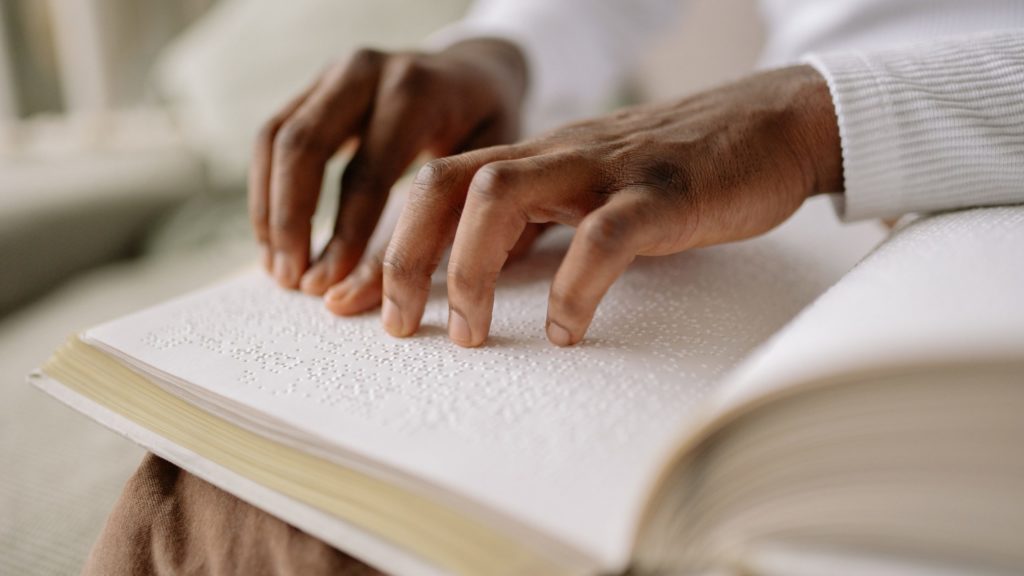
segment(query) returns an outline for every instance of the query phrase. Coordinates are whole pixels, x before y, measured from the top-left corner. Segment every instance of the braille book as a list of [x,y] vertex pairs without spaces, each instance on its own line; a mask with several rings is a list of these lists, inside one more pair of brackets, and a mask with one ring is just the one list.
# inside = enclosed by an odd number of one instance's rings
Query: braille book
[[618,572],[692,574],[861,574],[883,569],[958,570],[973,574],[1024,571],[1024,208],[994,208],[920,218],[889,233],[876,223],[841,225],[827,202],[816,199],[780,228],[756,239],[659,258],[639,258],[608,293],[584,342],[568,349],[549,345],[543,333],[548,286],[573,231],[554,231],[526,260],[507,266],[497,289],[491,336],[483,347],[463,350],[447,340],[444,274],[438,273],[420,333],[404,340],[384,334],[377,313],[347,319],[330,315],[318,299],[280,289],[259,270],[74,335],[31,379],[41,389],[158,455],[378,568],[398,574],[589,574]]

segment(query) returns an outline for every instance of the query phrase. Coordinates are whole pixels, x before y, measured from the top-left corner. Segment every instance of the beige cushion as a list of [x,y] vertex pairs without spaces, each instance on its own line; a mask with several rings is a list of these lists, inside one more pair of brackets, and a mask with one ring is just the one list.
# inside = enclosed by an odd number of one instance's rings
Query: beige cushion
[[350,1],[324,0],[281,1],[277,0],[225,0],[168,48],[155,73],[159,90],[178,113],[189,139],[211,159],[211,173],[216,182],[243,180],[253,137],[261,124],[281,105],[310,83],[327,64],[364,45],[385,48],[414,47],[433,30],[461,16],[469,0],[434,0],[428,3],[403,0]]

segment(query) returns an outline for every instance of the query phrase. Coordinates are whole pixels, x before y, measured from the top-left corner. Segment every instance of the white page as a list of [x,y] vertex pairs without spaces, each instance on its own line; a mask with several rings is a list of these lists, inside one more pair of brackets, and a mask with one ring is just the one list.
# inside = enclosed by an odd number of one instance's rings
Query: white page
[[795,384],[818,381],[839,375],[915,368],[921,366],[1024,359],[1024,206],[1008,206],[953,212],[922,218],[900,227],[887,241],[746,362],[729,379],[713,400],[718,414]]
[[583,345],[561,350],[548,344],[543,333],[548,285],[564,250],[567,234],[556,235],[542,243],[529,261],[509,266],[499,284],[490,339],[482,349],[463,350],[448,342],[444,329],[447,311],[443,284],[438,279],[419,336],[399,341],[383,333],[376,314],[347,319],[330,316],[317,299],[279,290],[259,272],[95,328],[86,335],[94,341],[335,445],[338,451],[414,477],[579,550],[612,569],[626,564],[637,517],[661,461],[679,439],[673,434],[721,376],[843,274],[885,235],[878,225],[840,226],[827,203],[817,199],[781,228],[755,240],[656,259],[639,259],[608,294]]

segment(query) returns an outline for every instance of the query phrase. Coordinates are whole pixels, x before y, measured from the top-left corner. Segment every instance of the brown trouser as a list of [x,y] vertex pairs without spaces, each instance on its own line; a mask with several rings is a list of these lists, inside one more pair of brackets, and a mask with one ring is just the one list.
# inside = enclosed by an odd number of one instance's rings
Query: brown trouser
[[151,454],[146,456],[136,473],[130,478],[82,572],[90,576],[120,576],[198,574],[225,575],[233,574],[246,575],[296,574],[367,575],[380,573],[343,553],[165,461]]

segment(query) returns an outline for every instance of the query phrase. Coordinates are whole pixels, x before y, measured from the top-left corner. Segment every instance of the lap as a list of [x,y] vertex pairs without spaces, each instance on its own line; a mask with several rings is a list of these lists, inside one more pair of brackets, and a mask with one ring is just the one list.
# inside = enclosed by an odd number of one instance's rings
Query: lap
[[370,575],[378,572],[336,549],[163,460],[151,454],[146,456],[136,473],[129,479],[83,571],[86,575],[229,574],[314,574]]

